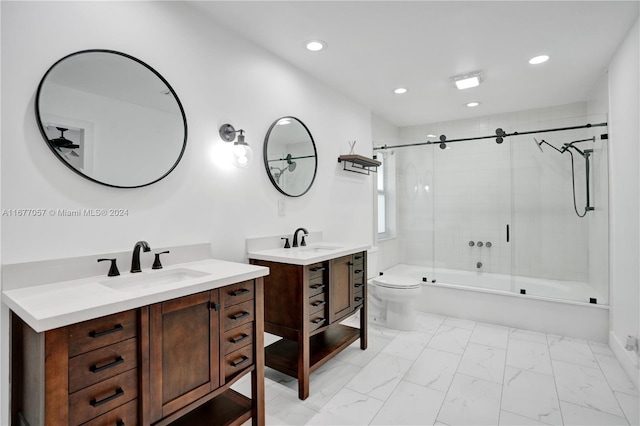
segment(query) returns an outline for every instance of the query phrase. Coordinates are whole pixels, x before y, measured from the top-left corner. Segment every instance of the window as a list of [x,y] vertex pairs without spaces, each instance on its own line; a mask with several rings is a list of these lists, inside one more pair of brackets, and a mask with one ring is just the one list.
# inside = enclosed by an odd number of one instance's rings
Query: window
[[395,209],[393,193],[394,186],[393,163],[392,158],[386,153],[377,155],[377,160],[382,162],[377,171],[377,231],[379,240],[391,238],[395,236]]

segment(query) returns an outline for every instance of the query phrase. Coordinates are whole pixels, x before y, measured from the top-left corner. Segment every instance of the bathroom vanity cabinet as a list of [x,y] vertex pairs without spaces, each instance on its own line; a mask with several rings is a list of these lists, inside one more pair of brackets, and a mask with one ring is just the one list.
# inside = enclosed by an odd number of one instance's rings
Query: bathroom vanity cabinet
[[[98,426],[240,424],[252,418],[254,425],[264,425],[263,277],[240,282],[37,333],[16,314],[12,314],[12,424],[37,426],[82,425]],[[252,399],[245,397],[230,388],[238,379],[251,373]]]
[[[265,331],[284,338],[265,348],[265,365],[298,379],[299,399],[306,399],[309,395],[309,375],[345,348],[360,338],[360,346],[363,350],[367,348],[366,277],[366,251],[351,254],[306,265],[301,265],[265,260],[251,259],[252,264],[270,267],[270,275],[265,278]],[[350,327],[339,323],[344,319],[360,310],[360,328]]]

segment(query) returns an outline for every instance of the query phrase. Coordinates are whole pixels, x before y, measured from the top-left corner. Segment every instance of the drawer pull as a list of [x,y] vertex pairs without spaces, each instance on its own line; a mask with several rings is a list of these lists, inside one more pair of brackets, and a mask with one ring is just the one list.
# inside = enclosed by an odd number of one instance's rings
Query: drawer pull
[[231,315],[230,314],[230,318],[233,320],[238,320],[246,317],[250,315],[250,313],[245,311],[237,314]]
[[233,344],[238,343],[245,340],[250,337],[248,334],[243,333],[241,336],[237,337],[233,337],[230,339]]
[[324,267],[313,267],[315,268],[310,268],[310,271],[316,272],[319,271],[323,271],[327,269]]
[[122,324],[117,324],[111,329],[105,330],[100,332],[94,331],[89,332],[89,336],[93,338],[96,338],[100,337],[116,332],[124,330],[124,328]]
[[362,255],[361,255],[357,255],[353,257],[357,260],[364,258],[363,257]]
[[243,357],[238,361],[231,361],[230,364],[234,367],[236,367],[248,361],[249,361],[249,357],[245,356],[241,356]]
[[363,272],[363,270],[355,270],[354,272],[355,274],[359,274]]
[[364,299],[362,298],[364,297],[355,297],[355,301],[358,302]]
[[124,363],[124,358],[123,360],[122,356],[118,356],[114,361],[101,366],[93,365],[89,368],[91,372],[96,373],[100,372],[120,364]]
[[315,307],[317,307],[325,304],[327,302],[323,301],[317,301],[311,304],[311,305]]
[[250,290],[245,288],[240,288],[242,289],[239,289],[230,293],[229,294],[234,297],[241,296],[239,295],[245,294],[250,292]]
[[312,289],[319,289],[324,287],[326,285],[322,284],[316,284],[309,287]]
[[357,288],[364,286],[363,285],[363,283],[357,283],[354,285],[356,289]]
[[124,395],[124,390],[121,388],[117,388],[115,393],[112,395],[101,400],[92,399],[89,404],[94,407],[98,407]]
[[323,323],[326,320],[323,318],[318,318],[316,319],[311,321],[312,323],[317,324]]

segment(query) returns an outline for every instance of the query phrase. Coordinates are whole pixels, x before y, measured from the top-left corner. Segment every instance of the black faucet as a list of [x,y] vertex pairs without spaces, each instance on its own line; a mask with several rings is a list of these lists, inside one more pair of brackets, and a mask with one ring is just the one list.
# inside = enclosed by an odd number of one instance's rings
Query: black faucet
[[300,244],[300,246],[306,246],[306,241],[305,243],[304,236],[308,235],[308,231],[304,228],[299,228],[294,232],[293,236],[293,240],[292,247],[298,247],[298,242],[297,238],[299,230],[304,232],[304,235]]
[[142,248],[144,252],[149,252],[151,249],[149,245],[146,241],[138,241],[135,245],[133,251],[131,268],[130,272],[133,273],[141,272],[140,263],[140,248]]

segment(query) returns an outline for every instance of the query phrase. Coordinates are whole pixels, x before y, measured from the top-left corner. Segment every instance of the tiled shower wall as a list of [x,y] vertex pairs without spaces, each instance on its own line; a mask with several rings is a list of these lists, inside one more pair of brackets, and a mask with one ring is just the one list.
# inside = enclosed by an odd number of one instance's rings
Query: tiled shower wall
[[[606,237],[606,229],[590,229],[595,225],[601,228],[606,221],[593,221],[594,216],[606,215],[607,170],[606,140],[600,140],[600,135],[608,132],[606,127],[507,137],[501,145],[493,139],[451,143],[443,151],[437,144],[394,150],[397,172],[398,230],[401,263],[563,280],[588,282],[590,262],[603,263],[600,269],[606,270],[606,241],[596,241],[588,236],[595,232]],[[575,103],[570,105],[410,127],[400,129],[400,143],[411,143],[437,139],[444,134],[448,140],[490,135],[499,127],[508,133],[606,122],[606,115],[587,116],[587,103]],[[564,143],[596,136],[596,141],[577,144],[581,149],[593,149],[591,181],[592,204],[597,209],[578,219],[573,207],[571,162],[568,154],[561,154],[544,145],[541,153],[532,138],[543,139],[560,148]],[[577,209],[582,214],[585,206],[585,167],[583,158],[574,154]],[[506,225],[510,228],[510,242],[506,241]],[[483,241],[483,247],[476,246],[478,241]],[[492,248],[486,248],[486,242],[491,242]]]

